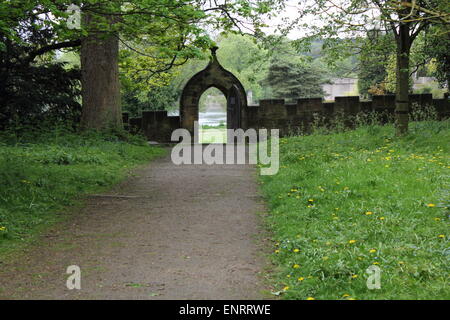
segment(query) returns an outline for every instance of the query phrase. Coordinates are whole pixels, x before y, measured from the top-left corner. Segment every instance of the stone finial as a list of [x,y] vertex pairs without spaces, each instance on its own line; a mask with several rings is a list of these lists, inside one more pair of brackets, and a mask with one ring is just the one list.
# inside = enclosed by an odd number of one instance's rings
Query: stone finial
[[219,48],[216,46],[214,46],[210,48],[212,56],[214,57],[216,56],[216,52]]

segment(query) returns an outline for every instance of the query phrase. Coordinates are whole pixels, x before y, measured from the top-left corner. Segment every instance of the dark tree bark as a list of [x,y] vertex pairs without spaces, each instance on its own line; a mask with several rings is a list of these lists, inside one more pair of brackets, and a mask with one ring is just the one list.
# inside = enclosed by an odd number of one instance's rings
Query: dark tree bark
[[396,107],[395,111],[396,117],[396,135],[402,135],[408,133],[409,111],[409,66],[411,42],[410,27],[410,23],[406,22],[400,22],[400,24],[397,39],[397,58],[396,73],[397,77],[396,88]]
[[[123,128],[120,100],[120,88],[118,64],[119,46],[119,42],[118,37],[113,34],[104,32],[96,31],[95,23],[92,16],[87,13],[83,15],[83,20],[89,31],[89,35],[83,38],[81,42],[82,101],[83,110],[82,108],[81,127],[84,129],[94,129],[99,130]],[[112,17],[109,22],[113,23]]]

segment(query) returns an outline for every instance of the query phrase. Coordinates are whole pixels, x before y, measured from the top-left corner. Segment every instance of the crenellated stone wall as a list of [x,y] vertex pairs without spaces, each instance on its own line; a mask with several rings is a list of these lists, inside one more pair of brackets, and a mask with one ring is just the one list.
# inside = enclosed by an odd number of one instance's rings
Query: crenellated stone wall
[[[248,120],[245,129],[254,128],[280,129],[280,135],[286,135],[301,130],[307,132],[318,116],[328,122],[338,115],[349,119],[362,112],[368,113],[373,111],[382,114],[386,119],[394,115],[395,105],[395,95],[379,95],[368,101],[360,101],[359,96],[336,97],[334,102],[325,102],[320,98],[308,98],[298,99],[297,103],[289,104],[282,99],[275,99],[261,100],[259,105],[248,105],[244,116]],[[181,127],[180,117],[168,116],[166,111],[144,111],[141,118],[128,118],[128,114],[124,113],[124,121],[132,131],[140,131],[150,140],[162,142],[170,142],[171,133],[176,129]],[[438,119],[450,118],[450,105],[448,97],[441,99],[433,99],[431,94],[410,94],[410,101],[411,105],[415,104],[424,108],[433,106],[438,114]],[[349,120],[345,125],[353,126],[353,122]]]

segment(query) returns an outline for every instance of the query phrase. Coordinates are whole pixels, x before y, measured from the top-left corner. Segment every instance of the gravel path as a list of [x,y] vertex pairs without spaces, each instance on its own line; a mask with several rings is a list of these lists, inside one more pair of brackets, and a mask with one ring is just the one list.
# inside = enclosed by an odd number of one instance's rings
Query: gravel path
[[[244,165],[173,165],[169,156],[158,160],[136,171],[135,175],[106,194],[89,197],[86,206],[75,211],[69,220],[54,227],[45,233],[39,243],[26,250],[18,258],[0,264],[0,298],[7,299],[257,299],[264,298],[261,272],[265,265],[263,242],[263,232],[260,227],[258,213],[265,211],[257,190],[255,167]],[[70,265],[78,265],[81,269],[81,290],[67,290],[66,285],[66,268]]]

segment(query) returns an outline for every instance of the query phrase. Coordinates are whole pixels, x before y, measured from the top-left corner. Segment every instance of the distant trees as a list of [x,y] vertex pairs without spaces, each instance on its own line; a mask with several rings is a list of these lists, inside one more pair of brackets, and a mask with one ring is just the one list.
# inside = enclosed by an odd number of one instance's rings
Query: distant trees
[[[300,17],[295,20],[300,21],[308,15],[313,16],[322,23],[307,25],[306,20],[300,26],[310,30],[309,38],[319,36],[328,38],[332,42],[340,38],[354,39],[363,38],[369,31],[378,30],[392,34],[395,45],[396,69],[396,134],[401,135],[408,131],[408,123],[410,63],[410,56],[412,44],[418,36],[433,25],[443,26],[448,29],[450,22],[449,16],[450,6],[449,2],[445,0],[430,1],[426,0],[408,0],[402,1],[380,0],[349,0],[338,2],[327,0],[315,0],[305,4],[300,11]],[[353,41],[348,41],[348,44],[353,45]]]
[[278,57],[272,59],[268,71],[266,78],[263,83],[271,88],[271,93],[274,98],[284,98],[292,100],[297,98],[316,97],[324,97],[324,92],[322,85],[330,82],[324,75],[324,71],[310,64],[292,61]]
[[387,76],[386,66],[391,56],[395,49],[395,45],[391,34],[384,34],[378,31],[373,31],[368,33],[367,38],[362,40],[361,49],[359,54],[358,71],[358,89],[361,96],[367,98],[373,95],[386,93],[385,80]]

